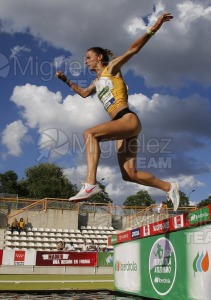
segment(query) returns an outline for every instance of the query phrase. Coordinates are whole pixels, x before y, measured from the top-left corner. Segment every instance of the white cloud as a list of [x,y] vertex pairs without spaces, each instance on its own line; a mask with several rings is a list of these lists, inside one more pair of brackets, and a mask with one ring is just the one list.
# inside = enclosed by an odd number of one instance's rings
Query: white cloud
[[147,28],[146,27],[145,22],[141,19],[137,17],[135,17],[131,20],[130,20],[128,24],[125,24],[125,30],[129,33],[133,35],[135,35],[141,31],[139,30],[143,30]]
[[189,0],[190,1],[186,1],[183,3],[179,3],[177,6],[179,14],[179,19],[184,26],[184,30],[185,28],[187,30],[191,28],[186,28],[190,26],[191,26],[194,21],[200,18],[210,18],[211,11],[211,7],[207,7],[205,8],[203,1],[201,3],[197,3]]
[[[132,6],[130,1],[120,0],[113,1],[109,0],[105,1],[101,0],[90,0],[85,5],[83,0],[64,0],[60,3],[54,0],[38,0],[29,4],[27,0],[19,0],[19,3],[12,0],[2,0],[1,5],[0,19],[2,17],[1,30],[12,34],[15,32],[29,32],[34,36],[44,40],[57,47],[62,48],[73,51],[77,54],[79,49],[85,49],[92,41],[99,45],[99,41],[109,33],[115,32],[117,26],[113,26],[113,20],[121,25],[126,19],[137,12],[137,7],[140,7],[140,13],[143,15],[148,14],[152,9],[154,1],[150,0],[140,5],[140,0],[134,0]],[[101,28],[100,35],[98,31],[99,26],[95,24],[105,24]]]
[[[22,108],[22,117],[26,120],[29,127],[34,128],[38,128],[42,130],[46,128],[64,128],[68,130],[74,132],[96,123],[105,118],[106,114],[105,114],[100,102],[95,98],[90,97],[85,99],[76,94],[74,95],[69,95],[63,100],[60,92],[53,93],[45,86],[38,86],[27,84],[24,86],[19,86],[15,87],[11,99],[18,107]],[[90,111],[90,113],[86,112]]]
[[40,129],[48,127],[51,120],[55,123],[56,117],[56,109],[60,104],[62,100],[61,94],[60,92],[54,93],[50,92],[44,85],[39,87],[28,84],[24,86],[19,86],[15,87],[11,100],[16,103],[16,106],[23,107],[22,116],[26,119],[28,127],[35,128],[38,126]]
[[[210,33],[211,17],[211,8],[208,1],[197,2],[187,0],[169,1],[137,1],[121,0],[113,1],[89,0],[89,4],[84,5],[83,0],[75,1],[65,1],[59,2],[50,0],[33,2],[29,4],[26,0],[14,1],[2,0],[0,13],[1,23],[0,30],[10,33],[19,32],[29,32],[35,37],[47,42],[53,46],[70,51],[72,55],[84,55],[87,48],[97,45],[107,48],[111,48],[115,54],[122,54],[134,40],[143,34],[147,26],[151,26],[156,20],[159,15],[165,11],[169,11],[175,16],[172,21],[164,24],[157,34],[152,38],[148,45],[126,65],[125,70],[132,69],[139,75],[143,76],[148,86],[166,86],[175,88],[197,81],[201,84],[206,86],[211,83],[210,73],[211,63],[209,50],[211,46]],[[144,25],[147,17],[148,24]]]
[[[176,157],[178,144],[185,153],[192,148],[199,149],[203,146],[198,137],[209,137],[211,124],[210,115],[210,106],[206,99],[196,96],[182,100],[178,98],[166,95],[154,94],[150,99],[142,94],[129,95],[129,101],[131,108],[137,112],[143,124],[143,132],[140,137],[140,152],[137,159],[137,168],[143,168],[143,160],[140,167],[140,158],[144,158],[146,163],[144,171],[149,171],[162,179],[169,181],[180,180],[183,187],[191,187],[201,184],[194,179],[194,174],[200,173],[202,169],[202,165],[197,161],[190,157],[183,155]],[[44,86],[38,86],[27,84],[24,86],[19,86],[15,87],[11,100],[16,104],[20,111],[23,119],[29,128],[36,129],[40,137],[37,145],[41,150],[53,143],[52,155],[54,158],[60,156],[69,161],[68,155],[74,155],[74,168],[66,167],[65,172],[74,184],[78,184],[78,179],[85,180],[86,174],[85,150],[83,138],[83,131],[87,128],[107,120],[109,120],[101,104],[95,97],[91,97],[84,99],[77,95],[72,96],[70,95],[63,99],[60,92],[53,93]],[[114,146],[114,141],[107,144],[103,143],[101,147],[102,153],[97,176],[98,180],[105,178],[107,190],[114,201],[124,201],[129,195],[134,194],[141,189],[147,190],[155,199],[166,196],[162,192],[157,190],[123,181],[120,174],[116,153]],[[171,166],[160,168],[158,163],[149,170],[148,161],[152,158],[159,163],[159,158],[167,155],[163,153],[164,146],[171,160]],[[151,152],[150,143],[152,139],[157,141],[158,145],[158,153]],[[203,167],[205,172],[208,172],[209,166],[205,164]],[[199,124],[194,121],[199,118],[201,120]],[[188,115],[191,115],[191,119],[186,120]],[[168,139],[170,141],[169,145],[165,146]],[[10,155],[14,155],[12,151]]]
[[[72,96],[70,95],[63,100],[60,92],[54,93],[48,90],[48,88],[44,86],[38,86],[27,84],[24,86],[16,86],[10,99],[19,107],[21,115],[28,127],[32,129],[36,129],[40,136],[37,147],[43,147],[45,140],[43,140],[46,134],[49,134],[54,141],[58,141],[58,132],[60,137],[64,138],[65,137],[69,138],[69,147],[72,152],[84,154],[83,131],[88,127],[90,127],[104,120],[106,121],[106,115],[100,102],[95,98],[90,97],[85,100],[77,95]],[[55,145],[54,154],[60,149]],[[67,153],[65,145],[61,150]]]
[[16,57],[21,55],[23,51],[24,52],[31,52],[31,49],[26,47],[27,46],[23,46],[17,45],[11,49],[11,53],[10,58],[16,58]]
[[[129,103],[132,109],[136,111],[140,117],[140,118],[143,123],[143,132],[147,133],[148,137],[152,137],[156,138],[161,137],[168,137],[172,139],[172,142],[179,142],[179,139],[185,137],[188,141],[184,144],[186,148],[191,141],[191,139],[193,143],[197,141],[199,137],[210,137],[211,133],[209,127],[211,124],[210,116],[211,106],[208,100],[197,95],[192,95],[187,98],[181,99],[175,96],[164,95],[156,93],[149,98],[142,94],[129,95]],[[195,120],[200,119],[200,124]]]
[[[161,29],[150,41],[123,69],[124,74],[129,70],[133,70],[135,74],[141,75],[149,87],[166,87],[176,89],[181,86],[188,86],[193,80],[204,86],[211,84],[210,71],[211,67],[210,52],[211,44],[210,35],[211,15],[210,1],[167,0],[158,2],[154,0],[143,1],[137,0],[88,0],[85,5],[83,0],[63,0],[59,2],[54,0],[39,0],[32,2],[25,0],[2,0],[0,14],[0,31],[12,34],[18,32],[30,34],[37,40],[58,48],[61,54],[54,61],[54,66],[71,73],[72,76],[78,76],[84,69],[84,54],[87,48],[94,46],[100,46],[111,49],[117,55],[125,51],[132,42],[143,34],[147,27],[151,26],[162,12],[169,11],[174,15],[174,19],[170,22],[163,25]],[[56,158],[60,154],[68,168],[71,163],[68,155],[74,155],[76,169],[71,169],[70,176],[84,180],[86,171],[85,162],[85,157],[82,134],[86,128],[108,120],[106,115],[99,101],[93,96],[85,100],[77,95],[70,95],[63,99],[60,92],[51,92],[47,87],[28,84],[15,88],[11,99],[16,105],[23,121],[17,121],[10,124],[6,127],[3,133],[4,145],[8,147],[8,155],[21,155],[21,141],[25,141],[27,128],[32,130],[40,136],[37,146],[43,147],[46,143],[45,134],[49,133],[56,145],[58,132],[63,133],[64,148],[56,147],[54,154]],[[143,124],[143,131],[140,137],[141,143],[141,155],[147,158],[153,155],[144,151],[143,141],[147,142],[151,139],[156,139],[162,148],[162,139],[171,139],[170,148],[173,164],[173,168],[162,170],[151,169],[159,176],[181,181],[181,185],[190,187],[201,184],[195,178],[196,174],[210,171],[210,165],[201,164],[198,158],[194,160],[189,152],[202,149],[206,138],[210,139],[210,107],[209,100],[193,94],[185,99],[157,93],[149,97],[139,93],[135,95],[130,95],[129,100],[130,105],[139,115]],[[111,147],[109,157],[101,159],[98,171],[98,179],[104,177],[109,178],[107,189],[114,199],[125,199],[128,195],[136,193],[141,187],[137,185],[124,182],[120,175],[115,151]],[[26,46],[17,45],[12,50],[11,57],[16,57],[27,51],[34,50]],[[18,132],[17,142],[13,146],[8,132]],[[145,188],[153,195],[163,197],[163,193],[155,189]],[[66,57],[63,50],[69,51]],[[16,129],[21,128],[22,123],[23,131]],[[69,146],[66,140],[66,136],[69,140]],[[159,157],[160,153],[155,158]]]
[[191,189],[189,190],[199,187],[197,188],[202,187],[206,185],[204,183],[200,181],[195,178],[193,177],[195,176],[187,176],[181,175],[183,176],[179,176],[178,181],[179,179],[180,185],[181,188],[185,188],[186,190]]
[[18,157],[19,156],[22,154],[21,144],[22,144],[23,139],[28,131],[28,129],[23,123],[21,120],[19,120],[11,123],[5,128],[2,134],[2,143],[7,147],[8,151],[7,155],[5,156],[10,155]]

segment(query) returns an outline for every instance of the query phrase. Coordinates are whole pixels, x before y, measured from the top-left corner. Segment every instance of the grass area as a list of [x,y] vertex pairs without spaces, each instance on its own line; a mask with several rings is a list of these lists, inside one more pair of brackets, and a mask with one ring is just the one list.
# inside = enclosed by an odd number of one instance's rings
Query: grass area
[[[50,290],[114,290],[114,282],[106,282],[106,280],[113,280],[113,275],[0,275],[0,291],[29,291],[34,291],[43,290],[41,291]],[[80,281],[78,282],[64,282],[66,281]],[[3,281],[13,281],[11,282],[1,282]],[[94,282],[99,280],[101,282]],[[30,282],[24,282],[28,280]],[[42,282],[35,282],[40,281]],[[89,282],[82,282],[87,281]]]

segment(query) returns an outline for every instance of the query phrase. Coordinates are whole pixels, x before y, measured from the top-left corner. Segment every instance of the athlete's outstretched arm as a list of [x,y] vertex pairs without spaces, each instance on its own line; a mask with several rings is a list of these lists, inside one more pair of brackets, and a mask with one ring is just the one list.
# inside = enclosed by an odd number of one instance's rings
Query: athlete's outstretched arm
[[93,82],[89,87],[83,88],[73,82],[66,77],[61,71],[57,71],[55,76],[67,84],[71,89],[82,97],[85,98],[95,93],[95,86]]
[[148,32],[147,32],[138,39],[133,43],[130,46],[127,51],[118,57],[113,60],[109,63],[109,67],[108,69],[110,73],[114,75],[118,73],[123,65],[134,55],[138,53],[142,48],[149,40],[153,34],[157,32],[164,22],[170,21],[173,17],[170,13],[166,13],[164,14],[158,18],[157,22],[150,28]]

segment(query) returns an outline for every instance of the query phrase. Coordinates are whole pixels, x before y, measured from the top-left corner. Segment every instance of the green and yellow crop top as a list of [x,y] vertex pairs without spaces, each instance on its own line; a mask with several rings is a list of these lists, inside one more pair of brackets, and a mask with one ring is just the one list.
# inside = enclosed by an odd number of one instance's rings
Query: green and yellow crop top
[[105,67],[99,79],[95,80],[95,84],[97,95],[100,101],[102,102],[105,109],[108,113],[110,113],[120,106],[125,106],[125,104],[127,105],[128,98],[127,89],[126,85],[123,79],[124,78],[118,78],[112,75],[108,72],[108,67]]

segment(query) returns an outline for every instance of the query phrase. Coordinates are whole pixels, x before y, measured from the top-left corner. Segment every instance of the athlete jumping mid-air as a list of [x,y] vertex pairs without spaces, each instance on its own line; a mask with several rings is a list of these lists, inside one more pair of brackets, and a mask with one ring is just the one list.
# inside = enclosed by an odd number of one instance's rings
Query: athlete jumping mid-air
[[[83,201],[102,191],[96,181],[96,176],[100,153],[100,142],[107,140],[117,140],[117,152],[118,160],[123,180],[143,185],[160,189],[167,193],[167,198],[172,201],[175,212],[179,205],[179,185],[177,182],[171,183],[157,178],[153,175],[147,172],[136,170],[136,158],[138,149],[137,140],[139,134],[141,130],[141,123],[137,115],[129,109],[128,102],[128,95],[127,88],[121,73],[121,67],[129,61],[133,56],[139,52],[142,48],[160,28],[164,22],[170,21],[173,17],[170,13],[166,13],[159,17],[156,23],[150,28],[127,49],[122,55],[115,57],[110,50],[98,47],[94,47],[87,50],[85,61],[88,68],[96,73],[96,78],[91,85],[86,88],[82,88],[70,80],[60,71],[56,72],[56,77],[60,79],[68,85],[71,89],[84,98],[96,93],[110,117],[111,121],[103,123],[88,129],[84,133],[84,139],[86,147],[87,172],[86,180],[78,194],[68,200],[73,201]],[[109,55],[111,59],[109,62]]]

